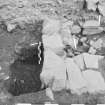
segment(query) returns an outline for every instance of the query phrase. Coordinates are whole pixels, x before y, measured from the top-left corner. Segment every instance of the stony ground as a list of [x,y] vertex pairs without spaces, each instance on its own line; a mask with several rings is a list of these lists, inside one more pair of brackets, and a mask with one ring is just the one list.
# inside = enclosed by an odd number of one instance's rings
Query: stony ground
[[[72,57],[73,57],[84,52],[87,52],[91,54],[101,55],[105,55],[104,50],[105,52],[105,39],[104,34],[105,36],[104,15],[104,3],[100,2],[99,7],[100,13],[95,11],[96,9],[96,3],[91,3],[90,1],[86,0],[89,5],[88,4],[88,9],[92,9],[89,12],[83,4],[83,0],[80,1],[78,0],[77,1],[76,3],[65,0],[56,0],[58,1],[52,0],[43,2],[43,0],[31,0],[32,2],[27,1],[29,0],[4,0],[0,0],[0,64],[3,70],[1,72],[0,70],[1,75],[0,79],[1,81],[8,76],[8,66],[10,62],[14,59],[12,55],[14,50],[14,48],[17,42],[23,38],[26,34],[22,29],[24,29],[25,25],[25,23],[31,23],[40,17],[42,19],[45,13],[46,14],[50,16],[55,17],[59,16],[60,19],[64,18],[63,22],[64,21],[66,20],[69,24],[69,20],[70,21],[74,22],[71,31],[72,35],[73,33],[77,39],[78,37],[80,42],[76,47],[77,47],[75,50],[75,45],[71,44],[72,48],[67,51],[67,56]],[[71,104],[69,103],[86,104],[92,105],[97,104],[103,104],[105,103],[105,99],[104,95],[100,94],[94,95],[89,94],[77,95],[73,95],[69,92],[64,90],[65,91],[57,92],[59,93],[54,93],[55,100],[56,101],[51,103],[58,103],[62,104],[66,103]],[[7,94],[5,90],[4,90],[7,95],[10,99],[8,100],[3,102],[4,105],[7,103],[11,105],[11,101],[13,103],[23,102],[24,103],[39,103],[43,104],[45,102],[51,101],[45,94],[45,90],[35,93],[26,94],[14,97],[11,96]],[[100,22],[101,25],[99,27],[99,13],[102,16]],[[17,28],[16,29],[16,24],[18,28],[18,24],[19,25],[21,29]],[[93,26],[91,26],[91,22],[94,22]],[[84,22],[85,19],[88,22]],[[92,30],[91,27],[95,27]],[[3,76],[2,73],[6,73]],[[84,11],[83,8],[87,10]],[[101,68],[104,69],[104,68],[105,67]],[[1,84],[2,86],[2,81]]]

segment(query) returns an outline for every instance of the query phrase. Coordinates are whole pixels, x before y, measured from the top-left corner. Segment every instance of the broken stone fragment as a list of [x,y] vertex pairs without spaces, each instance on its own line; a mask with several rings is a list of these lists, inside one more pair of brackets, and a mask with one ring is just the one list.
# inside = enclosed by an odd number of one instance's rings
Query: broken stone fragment
[[85,66],[83,56],[81,53],[80,55],[78,55],[74,57],[73,58],[74,61],[81,70],[84,70],[85,68]]
[[82,34],[85,35],[90,35],[99,34],[104,31],[98,28],[94,28],[90,27],[91,28],[86,28],[84,29]]
[[80,33],[81,29],[78,25],[73,25],[71,28],[71,33],[76,34]]
[[[87,89],[89,93],[103,93],[104,90],[105,92],[105,82],[100,72],[92,70],[93,69],[89,69],[87,70],[82,72],[84,80],[85,79],[87,83]],[[92,62],[91,61],[91,63],[92,63]]]
[[94,55],[86,53],[83,53],[84,60],[86,67],[86,68],[90,68],[97,69],[99,68],[99,63],[98,65],[99,60],[103,58],[103,56],[98,55]]
[[67,58],[65,62],[66,62],[67,72],[68,76],[68,80],[67,85],[68,89],[70,89],[72,94],[73,93],[74,95],[74,93],[79,95],[83,93],[87,92],[86,86],[86,82],[83,77],[82,74],[81,70],[80,69],[74,61],[73,59],[69,58]]

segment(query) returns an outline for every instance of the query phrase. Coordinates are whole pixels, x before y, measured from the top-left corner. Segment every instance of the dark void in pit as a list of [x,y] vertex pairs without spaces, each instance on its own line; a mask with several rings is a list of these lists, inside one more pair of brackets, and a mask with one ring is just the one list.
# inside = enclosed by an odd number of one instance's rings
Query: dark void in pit
[[44,47],[43,49],[42,34],[42,29],[43,21],[39,21],[34,24],[27,25],[26,31],[30,32],[28,33],[30,34],[26,36],[25,40],[21,41],[16,45],[18,46],[16,50],[17,51],[14,51],[15,56],[15,60],[14,61],[10,66],[10,79],[8,81],[8,89],[7,87],[8,92],[12,94],[13,96],[17,96],[21,94],[29,93],[34,92],[41,90],[41,87],[40,74],[42,70],[44,57],[43,58]]

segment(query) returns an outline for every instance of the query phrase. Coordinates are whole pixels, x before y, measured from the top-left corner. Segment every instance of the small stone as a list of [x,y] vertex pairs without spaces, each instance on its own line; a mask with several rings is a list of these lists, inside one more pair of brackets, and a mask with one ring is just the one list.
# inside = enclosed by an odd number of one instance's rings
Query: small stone
[[60,25],[61,27],[60,22],[60,21],[56,19],[52,19],[46,18],[44,23],[43,26],[43,34],[48,35],[52,35],[53,33],[57,33],[60,29]]
[[16,26],[15,24],[14,24],[7,24],[7,31],[10,32],[17,27]]
[[97,0],[86,0],[87,4],[88,11],[89,10],[91,10],[96,11],[96,7],[97,9],[96,3],[99,1]]
[[89,52],[91,54],[95,54],[96,53],[96,49],[95,49],[92,47],[90,47]]
[[96,41],[90,41],[90,45],[96,49],[100,49],[102,46],[103,42],[101,38]]
[[46,88],[46,96],[47,96],[52,100],[54,100],[54,95],[52,90],[50,89],[52,88]]
[[80,33],[81,29],[78,25],[73,25],[71,28],[71,33],[75,34]]
[[1,72],[2,68],[0,65],[0,70]]
[[103,56],[98,55],[94,55],[86,53],[83,53],[84,60],[86,67],[87,68],[91,68],[98,69],[99,67],[99,60],[103,58]]
[[93,69],[89,69],[87,70],[82,72],[83,76],[83,77],[87,82],[87,88],[89,93],[103,93],[101,92],[105,91],[105,82],[100,72],[92,70]]

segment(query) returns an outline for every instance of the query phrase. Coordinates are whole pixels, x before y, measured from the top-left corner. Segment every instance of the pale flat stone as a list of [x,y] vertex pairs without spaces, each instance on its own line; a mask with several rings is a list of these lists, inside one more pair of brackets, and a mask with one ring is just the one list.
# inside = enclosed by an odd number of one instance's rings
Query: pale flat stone
[[84,28],[89,27],[96,27],[100,26],[99,21],[93,20],[89,20],[87,21],[83,24],[83,26]]
[[94,55],[86,53],[83,53],[84,60],[86,67],[87,68],[91,68],[98,69],[99,68],[99,64],[98,63],[100,59],[103,59],[103,56],[98,55]]
[[84,62],[83,55],[82,54],[74,57],[73,58],[74,61],[81,70],[84,70],[85,67]]
[[97,7],[95,3],[91,1],[92,2],[88,2],[87,5],[88,10],[91,10],[96,11],[96,9]]
[[103,93],[101,92],[105,91],[105,82],[100,72],[91,70],[87,70],[82,72],[83,74],[84,79],[87,81],[87,88],[89,93]]
[[105,16],[105,3],[101,4],[100,5],[99,3],[98,8],[103,16]]
[[42,72],[40,76],[43,83],[46,84],[46,85],[51,87],[53,91],[59,91],[63,89],[65,89],[66,81],[66,66],[64,62],[64,59],[63,59],[55,54],[52,50],[48,49],[44,52],[44,62]]
[[69,58],[67,58],[66,61],[67,70],[68,78],[67,85],[66,85],[68,90],[69,88],[73,94],[74,94],[74,93],[79,95],[83,93],[87,92],[87,88],[86,87],[87,85],[85,80],[84,79],[82,75],[82,73],[79,67],[75,64],[73,59]]
[[85,28],[83,31],[83,35],[88,35],[99,34],[104,31],[98,28],[94,28],[90,27],[92,28]]
[[59,20],[57,19],[52,19],[46,18],[44,23],[43,26],[43,34],[49,35],[48,36],[53,34],[54,33],[58,32],[60,29],[61,24]]
[[92,41],[91,39],[90,44],[91,46],[96,49],[100,49],[101,48],[103,43],[102,39],[98,39],[97,41]]
[[60,49],[58,48],[64,48],[64,46],[61,38],[59,34],[57,33],[54,34],[50,36],[44,35],[42,36],[43,42],[45,48],[58,49],[56,48]]

